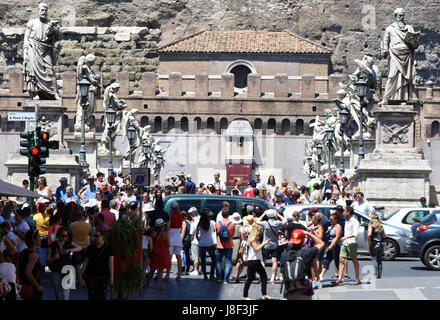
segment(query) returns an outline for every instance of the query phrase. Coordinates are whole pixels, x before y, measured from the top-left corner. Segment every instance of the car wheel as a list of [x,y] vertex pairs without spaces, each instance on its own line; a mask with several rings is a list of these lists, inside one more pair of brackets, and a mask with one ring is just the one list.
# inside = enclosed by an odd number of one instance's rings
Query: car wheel
[[399,252],[399,247],[397,243],[393,240],[389,239],[384,239],[383,242],[383,253],[382,257],[384,261],[391,261],[395,259]]
[[428,248],[425,252],[424,259],[427,265],[431,270],[435,270],[440,271],[440,245],[436,244]]

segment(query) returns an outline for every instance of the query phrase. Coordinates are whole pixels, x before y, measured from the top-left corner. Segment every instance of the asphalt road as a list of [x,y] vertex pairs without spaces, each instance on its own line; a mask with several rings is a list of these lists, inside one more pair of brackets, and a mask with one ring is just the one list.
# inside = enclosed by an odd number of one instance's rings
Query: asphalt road
[[[440,272],[430,271],[416,258],[398,258],[394,261],[384,262],[382,279],[375,280],[374,269],[369,257],[360,256],[361,285],[354,286],[347,282],[335,288],[331,283],[331,277],[334,271],[333,263],[325,277],[322,289],[315,290],[314,300],[425,300],[440,299]],[[176,281],[176,265],[172,267],[171,279],[163,282],[164,291],[159,291],[155,288],[156,284],[153,280],[149,288],[144,290],[141,295],[137,295],[132,299],[139,300],[241,300],[245,281],[243,278],[240,283],[221,284],[211,281],[204,281],[202,276],[193,276],[183,275],[181,281]],[[49,279],[46,275],[41,278],[45,289],[43,299],[48,300],[55,299]],[[71,291],[70,300],[87,300],[87,290],[80,287]],[[282,299],[280,292],[280,282],[267,285],[268,294],[277,299]],[[251,285],[249,296],[256,300],[261,298],[260,284],[256,281]],[[354,268],[349,261],[349,275],[354,279]],[[270,278],[271,268],[267,266],[266,271]]]

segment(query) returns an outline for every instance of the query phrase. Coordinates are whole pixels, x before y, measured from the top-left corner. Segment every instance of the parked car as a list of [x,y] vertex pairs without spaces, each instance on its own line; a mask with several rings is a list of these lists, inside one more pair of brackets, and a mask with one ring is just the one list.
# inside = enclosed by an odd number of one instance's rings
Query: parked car
[[425,217],[419,222],[415,224],[411,227],[411,238],[406,241],[409,255],[415,257],[419,257],[422,263],[426,265],[429,269],[440,271],[440,210],[434,210],[433,212]]
[[419,222],[425,217],[431,213],[435,209],[427,208],[401,208],[393,213],[387,217],[383,219],[385,223],[406,229],[411,232],[411,227],[415,224]]
[[200,213],[204,208],[208,208],[216,215],[221,211],[221,203],[224,201],[229,201],[231,214],[237,211],[242,217],[242,207],[249,205],[258,206],[264,211],[271,208],[274,209],[274,207],[266,201],[262,199],[238,196],[216,195],[187,195],[183,194],[181,195],[173,195],[169,196],[164,199],[164,211],[170,214],[170,208],[169,208],[171,201],[177,202],[180,210],[188,211],[192,207],[196,207]]
[[[398,256],[407,255],[406,242],[410,237],[411,233],[406,229],[390,225],[384,222],[384,229],[387,237],[383,240],[384,244],[383,260],[388,261],[394,260]],[[294,205],[284,206],[285,210],[283,214],[288,220],[292,218],[292,213],[296,211],[300,212],[300,220],[305,222],[305,213],[313,207],[317,208],[319,212],[329,218],[336,206],[337,205],[309,204],[302,204],[298,205]],[[370,222],[370,218],[359,211],[355,210],[355,217],[360,223],[359,233],[356,239],[358,244],[358,252],[361,254],[365,254],[369,255],[368,240],[368,226]]]

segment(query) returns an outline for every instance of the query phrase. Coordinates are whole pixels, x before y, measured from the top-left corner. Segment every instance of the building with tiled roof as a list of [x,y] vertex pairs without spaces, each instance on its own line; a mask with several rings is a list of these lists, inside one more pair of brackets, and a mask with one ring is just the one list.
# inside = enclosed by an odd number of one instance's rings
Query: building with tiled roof
[[[248,73],[258,73],[263,77],[262,90],[272,92],[274,88],[265,79],[279,73],[287,74],[290,78],[290,83],[293,92],[299,91],[299,82],[295,81],[295,77],[300,77],[305,74],[312,74],[318,77],[328,77],[330,68],[330,58],[332,51],[325,47],[297,35],[287,32],[275,32],[248,30],[226,31],[210,31],[204,30],[168,44],[159,49],[160,58],[159,75],[159,83],[162,90],[168,90],[168,75],[173,72],[179,72],[184,79],[193,79],[197,73],[206,73],[212,78],[210,92],[220,91],[220,81],[216,83],[215,79],[225,73],[232,73],[235,77],[235,88],[246,90]],[[184,91],[194,92],[194,88],[186,87],[183,81]]]

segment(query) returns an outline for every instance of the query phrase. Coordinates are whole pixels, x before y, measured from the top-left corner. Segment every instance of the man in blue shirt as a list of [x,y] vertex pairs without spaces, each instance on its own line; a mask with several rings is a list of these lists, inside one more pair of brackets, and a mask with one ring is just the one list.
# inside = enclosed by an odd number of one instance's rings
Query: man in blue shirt
[[80,200],[78,196],[74,194],[73,187],[71,186],[67,186],[66,191],[66,193],[61,200],[63,203],[68,204],[68,203],[73,201],[74,202],[77,204],[80,204]]
[[420,202],[421,204],[416,207],[418,208],[429,208],[428,204],[427,206],[427,201],[425,197],[421,197],[420,200]]
[[66,177],[62,177],[59,181],[61,184],[56,190],[55,197],[57,202],[61,202],[64,197],[66,194],[66,188],[68,185],[68,180]]
[[185,184],[185,189],[187,194],[195,194],[196,188],[196,186],[194,182],[191,181],[192,177],[189,173],[186,177],[187,180]]

